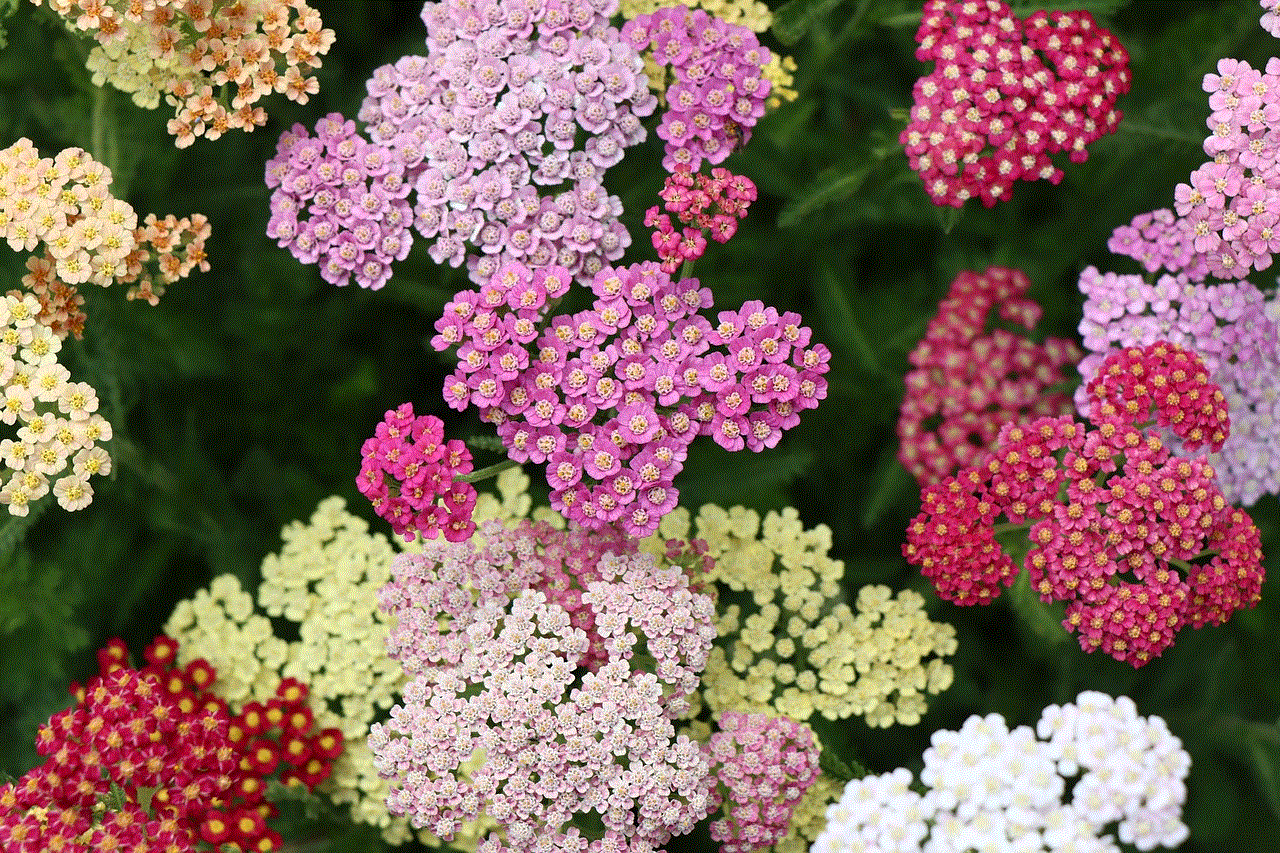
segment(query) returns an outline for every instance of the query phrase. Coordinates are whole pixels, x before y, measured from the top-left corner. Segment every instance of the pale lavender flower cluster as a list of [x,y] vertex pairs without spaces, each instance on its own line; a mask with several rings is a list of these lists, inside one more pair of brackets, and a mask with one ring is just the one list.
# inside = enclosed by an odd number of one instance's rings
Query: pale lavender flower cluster
[[771,56],[748,27],[724,21],[701,10],[676,6],[633,17],[623,26],[622,35],[638,51],[650,49],[657,64],[673,68],[674,80],[665,92],[667,106],[656,134],[666,142],[663,166],[670,173],[683,164],[696,172],[704,159],[713,164],[721,163],[740,144],[746,143],[757,120],[763,115],[771,84],[762,73]]
[[[692,590],[682,568],[659,565],[649,555],[603,553],[588,568],[595,579],[582,583],[581,605],[592,612],[592,632],[574,626],[571,614],[542,587],[547,570],[538,549],[558,534],[524,522],[511,531],[492,521],[482,528],[485,544],[428,542],[421,554],[402,554],[392,565],[393,578],[380,593],[380,608],[396,621],[387,645],[410,679],[388,722],[372,726],[369,741],[379,773],[392,782],[387,809],[449,841],[463,824],[485,816],[502,829],[480,845],[482,850],[654,851],[675,835],[686,834],[715,807],[710,756],[698,743],[675,733],[673,720],[686,713],[715,636],[713,600]],[[595,811],[604,828],[603,838],[589,840],[570,824],[573,817]],[[583,665],[594,640],[604,656],[591,667]]]
[[[1280,455],[1273,451],[1280,438],[1280,325],[1272,312],[1280,303],[1269,304],[1263,293],[1247,281],[1216,284],[1191,283],[1181,276],[1162,275],[1153,285],[1138,275],[1105,274],[1090,266],[1081,275],[1078,286],[1085,297],[1083,318],[1079,327],[1087,353],[1078,368],[1084,381],[1076,393],[1077,408],[1086,415],[1087,397],[1083,389],[1097,372],[1103,360],[1115,348],[1144,346],[1163,340],[1197,353],[1226,397],[1231,419],[1231,432],[1220,452],[1209,454],[1226,500],[1250,506],[1264,494],[1280,493]],[[1176,449],[1181,446],[1173,439],[1169,445]]]
[[1143,851],[1177,847],[1189,834],[1181,816],[1191,758],[1160,717],[1140,718],[1132,701],[1086,690],[1071,704],[1046,708],[1034,730],[1024,726],[1010,730],[1000,715],[971,716],[959,731],[939,730],[933,734],[920,777],[925,793],[911,789],[912,774],[904,769],[851,781],[838,802],[827,808],[827,826],[812,846],[812,853],[865,849],[888,853],[963,853],[970,850],[1015,850],[1021,853],[1068,850],[1095,853],[1118,850],[1117,840]]
[[590,283],[596,298],[590,309],[543,320],[549,305],[569,288],[570,272],[563,268],[532,270],[521,264],[507,264],[481,290],[461,292],[446,306],[431,343],[438,351],[457,346],[458,368],[445,382],[444,400],[457,410],[476,405],[485,421],[495,424],[511,459],[545,464],[553,508],[587,528],[618,521],[627,533],[641,538],[653,532],[678,498],[673,482],[696,435],[708,435],[729,451],[775,447],[783,431],[797,424],[802,410],[815,407],[826,394],[825,374],[830,353],[822,344],[809,345],[811,333],[796,313],[780,313],[756,301],[719,314],[715,326],[697,312],[711,306],[711,293],[694,279],[674,280],[652,261],[626,267],[602,269]]
[[1209,274],[1206,257],[1195,249],[1195,236],[1187,220],[1177,217],[1169,208],[1138,214],[1129,225],[1117,226],[1108,242],[1108,250],[1117,255],[1131,257],[1139,262],[1147,272],[1154,273],[1163,270],[1176,275],[1183,275],[1192,282],[1202,282]]
[[266,163],[265,184],[273,190],[267,234],[305,263],[318,263],[324,280],[339,286],[348,284],[353,276],[359,286],[377,290],[391,277],[390,262],[405,258],[413,242],[408,227],[412,217],[404,166],[395,150],[370,143],[358,134],[355,123],[334,112],[318,121],[313,138],[300,123],[280,136],[276,157]]
[[534,267],[563,266],[585,282],[608,261],[618,260],[631,239],[619,221],[621,202],[600,184],[604,171],[621,160],[625,149],[645,139],[641,118],[652,113],[658,102],[648,88],[640,56],[607,21],[617,10],[617,0],[509,0],[474,3],[464,0],[425,3],[422,16],[427,28],[427,56],[410,56],[378,69],[368,82],[368,95],[359,112],[374,142],[402,154],[415,193],[414,224],[436,262],[459,266],[466,257],[473,281],[484,284],[505,262],[520,261]]

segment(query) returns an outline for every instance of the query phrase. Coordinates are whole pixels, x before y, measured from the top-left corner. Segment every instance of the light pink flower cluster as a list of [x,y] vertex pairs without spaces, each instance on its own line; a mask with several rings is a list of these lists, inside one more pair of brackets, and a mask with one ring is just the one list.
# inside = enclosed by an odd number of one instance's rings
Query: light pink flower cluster
[[1071,162],[1084,162],[1088,144],[1117,129],[1122,114],[1114,108],[1117,97],[1129,90],[1128,55],[1123,46],[1086,11],[1038,11],[1023,22],[1001,0],[928,0],[917,35],[917,60],[936,63],[934,71],[916,81],[910,122],[900,136],[912,168],[919,173],[934,204],[959,207],[975,196],[989,207],[1006,198],[1016,180],[1046,179],[1056,184],[1064,173],[1050,160],[1053,153],[1068,152]]
[[[675,272],[683,262],[697,260],[705,251],[707,233],[717,242],[725,243],[736,233],[738,221],[746,216],[748,207],[758,197],[755,185],[748,177],[736,175],[723,168],[713,168],[710,174],[692,173],[687,166],[679,165],[666,179],[660,194],[667,212],[655,206],[646,211],[644,225],[654,229],[652,242],[659,255],[662,271],[669,273]],[[684,227],[677,234],[671,219],[672,213]]]
[[1040,306],[1025,295],[1031,284],[1023,272],[994,266],[981,273],[962,271],[953,281],[923,339],[907,358],[914,368],[905,377],[906,388],[898,420],[898,459],[922,485],[936,482],[971,464],[990,448],[1003,424],[1028,417],[1069,413],[1074,409],[1067,393],[1049,390],[1067,380],[1063,370],[1081,358],[1080,349],[1069,339],[1050,337],[1041,344],[993,324],[996,319],[1031,332],[1042,314]]
[[[1227,502],[1252,504],[1265,494],[1280,493],[1280,455],[1274,452],[1280,425],[1280,399],[1276,392],[1280,366],[1280,313],[1268,313],[1280,305],[1247,281],[1216,284],[1193,284],[1166,274],[1152,285],[1137,275],[1103,274],[1091,266],[1082,272],[1078,285],[1086,300],[1080,330],[1089,353],[1078,366],[1084,380],[1092,379],[1104,358],[1115,347],[1145,346],[1162,339],[1198,353],[1213,379],[1223,390],[1231,417],[1231,433],[1219,452],[1210,456]],[[1077,406],[1083,412],[1087,402],[1083,386],[1077,392]]]
[[710,827],[711,838],[721,843],[721,853],[745,853],[771,847],[783,838],[791,828],[792,816],[800,800],[818,778],[820,749],[811,729],[787,717],[755,713],[725,712],[719,718],[717,731],[711,736],[708,747],[717,765],[717,775],[723,791],[723,816],[713,821]]
[[1187,220],[1175,216],[1171,210],[1160,209],[1138,215],[1127,225],[1117,227],[1108,242],[1108,248],[1113,254],[1134,258],[1149,272],[1154,273],[1162,270],[1181,275],[1194,282],[1204,281],[1209,272],[1205,255],[1197,251],[1195,245],[1196,236]]
[[838,802],[829,808],[827,825],[813,845],[811,853],[838,853],[870,849],[880,853],[915,853],[972,850],[1047,853],[1119,851],[1118,841],[1144,851],[1178,847],[1190,834],[1182,819],[1190,757],[1161,717],[1139,717],[1133,701],[1086,690],[1073,703],[1045,708],[1036,726],[1010,728],[1000,715],[970,716],[958,731],[935,731],[917,785],[906,768],[850,781]]
[[641,57],[607,21],[617,10],[617,0],[520,0],[476,6],[464,0],[425,3],[422,16],[427,28],[427,56],[409,56],[375,71],[359,114],[374,143],[399,152],[416,193],[414,227],[430,244],[432,260],[458,267],[466,258],[473,282],[484,284],[503,264],[518,261],[533,267],[562,266],[585,284],[606,262],[619,259],[631,238],[618,220],[622,203],[600,183],[606,170],[621,160],[624,150],[646,138],[641,118],[652,113],[658,102],[646,85]]
[[1159,420],[1186,443],[1209,442],[1227,426],[1225,410],[1199,359],[1160,342],[1152,347],[1127,350],[1108,359],[1090,386],[1092,431],[1064,416],[1005,426],[992,450],[977,465],[922,491],[922,512],[909,526],[903,552],[934,584],[940,596],[960,604],[988,603],[1019,571],[1001,544],[1026,531],[1031,547],[1025,561],[1032,588],[1044,599],[1066,602],[1065,628],[1077,634],[1082,647],[1140,666],[1162,653],[1183,625],[1219,624],[1259,599],[1263,574],[1259,534],[1246,512],[1227,506],[1207,459],[1172,456],[1156,433],[1142,428]]
[[444,440],[442,421],[432,415],[414,416],[412,403],[405,403],[396,409],[388,411],[373,435],[362,446],[362,465],[356,481],[358,489],[373,505],[377,513],[391,524],[394,531],[411,541],[417,534],[429,539],[441,535],[452,543],[470,538],[476,527],[471,518],[478,495],[473,486],[456,478],[472,471],[471,454],[461,440]]
[[[449,841],[462,824],[488,815],[503,831],[482,844],[481,850],[655,851],[675,835],[685,834],[714,807],[710,757],[699,744],[674,731],[673,720],[688,710],[688,696],[696,689],[715,634],[711,598],[692,591],[683,569],[658,565],[647,555],[587,552],[591,565],[570,566],[571,547],[584,541],[523,522],[510,531],[492,521],[482,528],[486,544],[430,542],[419,555],[403,554],[392,563],[393,580],[380,593],[380,608],[395,620],[387,647],[411,679],[388,722],[372,726],[369,742],[378,771],[392,782],[387,809]],[[575,626],[571,613],[553,599],[556,579],[581,568],[579,605],[590,612],[591,632]],[[592,811],[603,824],[603,837],[587,840],[570,821]],[[586,666],[594,642],[599,652]]]
[[671,66],[675,78],[664,94],[667,106],[656,134],[666,142],[663,167],[673,173],[681,164],[696,172],[704,158],[713,165],[722,162],[739,145],[748,141],[755,123],[763,114],[772,83],[762,73],[771,56],[748,27],[724,21],[701,10],[675,6],[632,17],[622,28],[623,38],[638,51],[649,51],[659,66]]
[[318,13],[302,0],[239,0],[230,4],[207,0],[48,0],[48,5],[74,30],[89,32],[98,43],[87,61],[96,86],[106,83],[133,94],[135,102],[146,108],[156,108],[162,95],[176,114],[167,124],[178,148],[190,146],[199,135],[214,140],[230,129],[251,130],[266,123],[266,113],[256,102],[274,91],[302,104],[318,91],[318,79],[309,75],[334,41],[333,31],[324,28]]
[[755,301],[719,314],[716,326],[697,312],[711,305],[711,292],[693,279],[674,280],[649,261],[631,267],[605,268],[590,283],[596,299],[590,309],[544,319],[551,303],[567,290],[572,274],[562,267],[535,271],[519,264],[505,265],[481,290],[460,292],[446,307],[431,345],[438,350],[458,346],[458,368],[445,382],[444,399],[457,410],[476,405],[483,419],[495,424],[512,460],[545,463],[553,508],[588,528],[618,520],[631,536],[648,536],[677,501],[673,478],[681,469],[689,442],[703,433],[728,450],[773,448],[784,430],[797,424],[802,410],[815,407],[825,396],[828,349],[820,343],[809,347],[810,331],[795,313],[782,313]]
[[396,150],[373,144],[360,137],[353,122],[334,112],[316,122],[314,138],[299,124],[280,136],[276,157],[266,163],[265,184],[273,189],[267,234],[305,263],[318,263],[324,280],[339,286],[347,285],[353,276],[360,287],[380,289],[391,276],[390,262],[406,257],[413,242],[408,227],[412,214],[403,162]]

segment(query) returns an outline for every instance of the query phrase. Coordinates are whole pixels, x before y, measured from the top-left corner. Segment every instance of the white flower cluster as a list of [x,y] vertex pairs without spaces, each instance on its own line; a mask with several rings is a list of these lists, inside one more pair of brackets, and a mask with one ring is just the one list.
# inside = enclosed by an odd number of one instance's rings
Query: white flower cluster
[[[998,853],[1120,853],[1117,840],[1143,851],[1179,845],[1189,833],[1181,817],[1190,758],[1160,717],[1140,718],[1132,701],[1091,691],[1080,694],[1075,703],[1046,708],[1035,730],[1024,726],[1010,730],[1000,715],[971,716],[958,731],[938,730],[924,755],[923,794],[911,789],[912,774],[904,769],[852,781],[827,813],[827,827],[812,846],[812,853],[964,853],[971,850]],[[1107,829],[1115,824],[1115,838]]]

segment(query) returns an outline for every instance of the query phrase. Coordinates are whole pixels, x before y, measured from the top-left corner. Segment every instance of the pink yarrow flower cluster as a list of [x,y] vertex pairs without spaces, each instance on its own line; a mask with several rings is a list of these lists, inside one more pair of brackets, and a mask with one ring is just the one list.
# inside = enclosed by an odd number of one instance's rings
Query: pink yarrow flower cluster
[[1073,409],[1069,395],[1049,390],[1067,380],[1065,369],[1081,357],[1080,349],[1069,339],[1050,337],[1041,344],[994,324],[998,320],[1031,333],[1042,312],[1038,304],[1025,296],[1031,284],[1023,272],[994,266],[981,273],[965,271],[956,276],[923,338],[908,358],[914,369],[905,376],[906,389],[898,418],[899,460],[923,485],[936,482],[973,463],[991,447],[1004,423],[1029,417],[1070,413]]
[[621,202],[600,183],[606,170],[620,161],[625,150],[646,138],[641,119],[653,113],[657,100],[647,87],[640,56],[607,21],[617,10],[617,0],[521,0],[477,6],[463,0],[426,3],[422,14],[427,30],[427,56],[409,56],[375,71],[359,114],[374,142],[402,156],[408,182],[415,188],[414,227],[429,243],[432,260],[458,267],[466,259],[472,281],[483,285],[503,264],[518,261],[532,267],[565,266],[584,284],[609,261],[618,260],[631,239],[619,221]]
[[674,280],[651,262],[626,267],[603,269],[590,284],[597,298],[589,310],[545,318],[549,305],[568,289],[571,273],[563,268],[535,270],[514,263],[503,268],[481,290],[460,292],[446,307],[431,344],[438,350],[458,347],[458,368],[445,382],[444,399],[457,410],[476,405],[483,419],[495,424],[511,459],[545,464],[552,505],[572,521],[592,528],[617,520],[631,536],[648,536],[677,501],[673,481],[686,456],[688,444],[699,434],[709,435],[726,450],[759,450],[776,445],[782,432],[799,422],[800,413],[825,398],[828,349],[821,344],[809,345],[811,333],[798,316],[749,301],[736,311],[721,311],[715,326],[697,312],[711,305],[711,292],[693,279]]
[[[1137,275],[1105,274],[1090,266],[1080,274],[1079,286],[1085,300],[1080,330],[1088,353],[1078,367],[1085,381],[1092,379],[1105,357],[1115,347],[1145,346],[1162,339],[1199,354],[1214,382],[1222,388],[1231,416],[1231,432],[1220,451],[1209,455],[1228,503],[1254,504],[1262,495],[1280,493],[1280,455],[1274,452],[1280,425],[1280,401],[1275,390],[1280,364],[1280,306],[1247,281],[1195,285],[1178,276],[1162,275],[1153,285]],[[1083,388],[1077,391],[1077,407],[1083,412],[1089,402]]]
[[[708,754],[698,743],[675,733],[673,720],[687,712],[714,639],[714,605],[708,596],[692,591],[682,568],[658,565],[647,555],[588,552],[583,575],[571,579],[581,591],[577,606],[590,612],[590,631],[575,626],[573,615],[554,599],[555,580],[570,566],[560,562],[572,540],[525,522],[508,531],[494,521],[484,525],[485,545],[427,543],[421,555],[402,554],[392,565],[393,578],[380,593],[380,608],[395,620],[387,648],[411,678],[389,721],[372,726],[369,741],[378,771],[392,782],[387,809],[449,841],[463,824],[487,815],[502,829],[480,844],[485,851],[561,849],[652,853],[676,835],[685,834],[713,808],[714,779]],[[571,822],[574,816],[594,811],[603,825],[603,837],[588,840]]]
[[1038,11],[1023,22],[1000,0],[928,0],[917,35],[917,60],[936,63],[934,71],[916,81],[910,121],[900,136],[912,168],[919,173],[933,203],[958,207],[976,196],[988,207],[1008,197],[1014,181],[1045,179],[1057,184],[1063,174],[1050,155],[1067,151],[1072,162],[1085,162],[1089,143],[1117,129],[1122,114],[1115,107],[1116,98],[1130,89],[1128,55],[1121,44],[1086,11]]
[[819,776],[820,749],[811,729],[788,717],[730,711],[721,714],[716,732],[711,736],[708,746],[714,760],[721,789],[723,815],[711,822],[710,837],[720,843],[722,853],[745,853],[772,847],[788,834],[796,806]]
[[909,525],[903,554],[932,581],[941,597],[959,604],[988,603],[1019,572],[1001,542],[1025,532],[1031,544],[1025,562],[1032,588],[1045,600],[1066,602],[1065,626],[1087,651],[1098,650],[1139,667],[1162,653],[1183,625],[1219,624],[1259,599],[1263,574],[1259,533],[1245,512],[1227,505],[1207,459],[1174,457],[1151,426],[1166,426],[1188,446],[1220,447],[1228,426],[1225,402],[1198,358],[1167,343],[1123,351],[1109,358],[1089,386],[1092,430],[1066,416],[1006,425],[989,454],[976,465],[922,491],[922,513]]
[[[669,273],[675,272],[683,262],[697,260],[705,251],[707,233],[717,242],[726,243],[736,232],[739,220],[745,218],[749,206],[758,197],[755,185],[748,177],[736,175],[723,168],[713,168],[710,174],[692,173],[687,166],[680,165],[666,178],[661,195],[666,211],[662,213],[659,206],[651,207],[646,213],[644,224],[653,229],[652,242],[659,255],[662,271]],[[671,214],[684,226],[678,233],[671,220]]]
[[441,535],[449,541],[457,542],[469,538],[476,528],[471,518],[478,497],[474,487],[457,479],[472,471],[471,454],[461,440],[445,440],[442,420],[430,415],[414,416],[412,403],[405,403],[396,409],[388,411],[373,435],[362,446],[362,466],[356,482],[359,490],[373,505],[377,513],[391,524],[394,532],[410,540],[419,535],[429,539]]
[[323,279],[338,286],[347,285],[353,277],[359,286],[377,290],[391,277],[391,263],[406,258],[413,242],[408,227],[412,217],[403,162],[396,151],[369,142],[358,134],[355,124],[335,112],[317,121],[313,138],[300,123],[280,137],[276,157],[266,163],[266,185],[273,189],[267,234],[305,263],[318,263]]
[[622,27],[623,38],[638,51],[652,50],[651,55],[660,66],[673,68],[674,80],[664,93],[667,106],[656,134],[666,142],[663,167],[673,173],[682,165],[696,172],[704,159],[718,165],[738,146],[746,143],[756,122],[763,115],[771,84],[762,73],[771,56],[748,27],[729,23],[700,10],[677,6],[635,16]]

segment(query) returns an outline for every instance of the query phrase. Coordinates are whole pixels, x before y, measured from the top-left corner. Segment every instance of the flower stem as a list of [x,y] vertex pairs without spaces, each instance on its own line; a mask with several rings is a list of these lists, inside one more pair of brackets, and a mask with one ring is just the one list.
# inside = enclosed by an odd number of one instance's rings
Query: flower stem
[[516,467],[520,464],[512,459],[507,459],[502,461],[461,476],[455,477],[455,482],[472,483],[481,481],[495,476],[508,469]]

